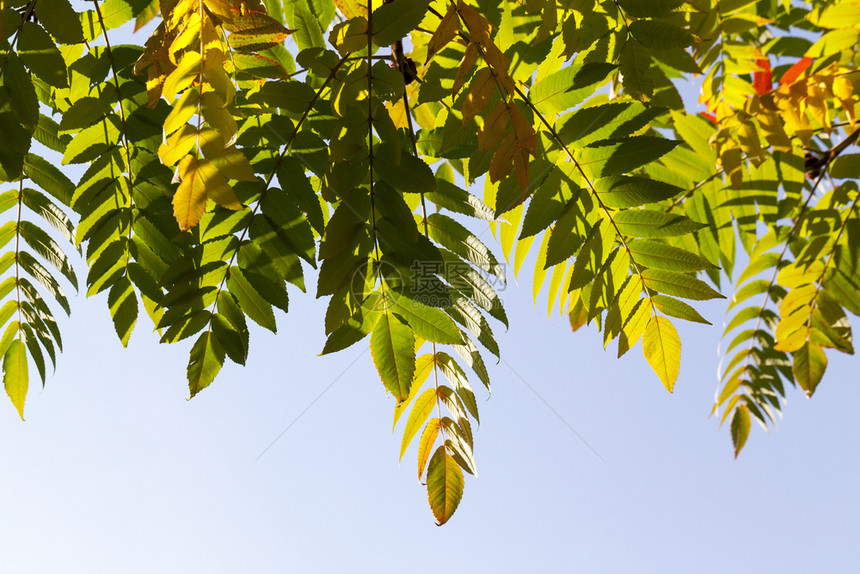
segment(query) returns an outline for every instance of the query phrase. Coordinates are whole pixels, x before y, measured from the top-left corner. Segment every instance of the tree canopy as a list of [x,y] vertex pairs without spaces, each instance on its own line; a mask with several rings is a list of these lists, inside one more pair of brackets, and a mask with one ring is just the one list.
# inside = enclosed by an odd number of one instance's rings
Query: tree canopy
[[[226,359],[244,365],[249,356],[251,323],[276,332],[278,315],[304,296],[328,297],[323,355],[368,342],[383,386],[394,398],[394,425],[403,434],[400,458],[416,442],[418,472],[439,525],[451,518],[463,496],[464,473],[475,474],[473,424],[480,421],[474,383],[491,388],[485,359],[501,354],[492,329],[509,325],[498,292],[507,268],[478,237],[489,225],[515,275],[527,261],[534,265],[534,297],[568,315],[574,332],[587,324],[623,355],[639,343],[657,378],[671,393],[682,362],[676,320],[708,324],[694,302],[730,297],[720,387],[711,412],[728,425],[736,457],[745,444],[753,419],[766,428],[779,416],[788,386],[813,395],[827,368],[827,349],[854,354],[849,314],[860,315],[860,154],[849,153],[860,132],[855,115],[860,73],[860,1],[642,0],[1,0],[0,5],[0,208],[8,220],[0,228],[1,358],[5,391],[22,418],[29,385],[55,365],[63,343],[55,312],[71,310],[64,288],[105,293],[118,338],[125,345],[142,314],[164,344],[193,339],[186,373],[191,397],[212,384]],[[698,81],[702,110],[686,109],[678,87]],[[154,30],[137,45],[117,44],[118,29]],[[81,256],[88,275],[80,285],[73,266]],[[80,164],[84,174],[74,182],[63,165]]]

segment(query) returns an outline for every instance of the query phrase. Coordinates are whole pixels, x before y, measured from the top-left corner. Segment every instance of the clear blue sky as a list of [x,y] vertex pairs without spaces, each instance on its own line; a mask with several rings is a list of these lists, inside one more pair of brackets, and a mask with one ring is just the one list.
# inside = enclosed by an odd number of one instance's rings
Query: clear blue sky
[[[717,345],[725,303],[706,304],[703,314],[717,326],[679,325],[683,346],[681,373],[673,395],[666,393],[643,359],[640,345],[619,361],[612,346],[605,353],[593,328],[572,334],[565,317],[546,318],[544,301],[533,307],[528,272],[501,294],[513,327],[509,334],[497,329],[504,362],[490,366],[495,391],[489,401],[480,400],[482,426],[475,432],[478,479],[468,477],[461,507],[448,525],[436,528],[416,475],[414,449],[398,467],[399,434],[391,435],[392,399],[385,395],[364,342],[335,356],[322,357],[324,301],[292,291],[291,313],[280,317],[278,336],[254,329],[249,367],[226,366],[212,387],[190,402],[184,376],[189,345],[160,346],[143,317],[126,351],[116,339],[103,297],[73,299],[73,319],[62,324],[65,350],[44,391],[33,385],[23,424],[8,400],[0,401],[0,569],[3,573],[374,572],[726,572],[860,572],[860,481],[857,360],[831,353],[827,375],[812,401],[791,391],[784,420],[770,437],[755,427],[740,460],[733,460],[728,430],[707,417],[716,387]],[[255,463],[257,456],[304,411],[303,416]],[[575,429],[609,464],[602,462],[569,427]]]

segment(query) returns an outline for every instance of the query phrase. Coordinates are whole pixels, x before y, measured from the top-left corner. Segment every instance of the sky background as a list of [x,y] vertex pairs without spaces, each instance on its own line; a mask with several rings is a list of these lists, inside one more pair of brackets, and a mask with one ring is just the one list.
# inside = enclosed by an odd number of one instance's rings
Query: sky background
[[494,321],[503,361],[489,366],[494,387],[491,400],[475,381],[482,423],[474,435],[479,478],[467,477],[462,505],[447,526],[435,527],[424,487],[417,482],[414,445],[398,466],[401,427],[391,434],[392,398],[386,396],[364,341],[334,356],[317,357],[324,343],[323,319],[326,301],[291,290],[291,313],[280,316],[278,336],[254,327],[248,368],[227,364],[213,385],[189,402],[185,374],[190,342],[160,347],[148,319],[141,317],[128,349],[123,350],[115,335],[104,296],[74,298],[72,319],[61,322],[65,351],[44,390],[32,381],[23,424],[8,399],[0,400],[0,571],[14,573],[83,572],[395,572],[482,571],[505,572],[860,572],[860,451],[858,363],[852,358],[829,352],[829,369],[813,400],[790,390],[784,419],[770,437],[756,425],[740,458],[735,462],[728,430],[707,417],[717,386],[718,345],[726,302],[711,302],[699,307],[715,327],[677,323],[683,344],[681,372],[673,395],[666,392],[641,355],[641,343],[619,361],[591,327],[572,334],[565,316],[547,319],[544,297],[533,307],[529,261],[519,280],[500,293],[512,325],[510,333]]

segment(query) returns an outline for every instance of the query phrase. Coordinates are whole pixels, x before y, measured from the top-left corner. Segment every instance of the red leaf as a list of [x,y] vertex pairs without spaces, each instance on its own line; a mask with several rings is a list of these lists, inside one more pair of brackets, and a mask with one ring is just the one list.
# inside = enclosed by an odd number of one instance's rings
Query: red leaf
[[762,71],[758,71],[754,73],[754,88],[759,95],[763,95],[772,90],[772,72],[768,59],[765,58],[756,60],[756,65],[762,68]]
[[813,60],[808,57],[804,57],[785,72],[780,79],[780,85],[786,85],[794,83],[806,70],[811,64]]

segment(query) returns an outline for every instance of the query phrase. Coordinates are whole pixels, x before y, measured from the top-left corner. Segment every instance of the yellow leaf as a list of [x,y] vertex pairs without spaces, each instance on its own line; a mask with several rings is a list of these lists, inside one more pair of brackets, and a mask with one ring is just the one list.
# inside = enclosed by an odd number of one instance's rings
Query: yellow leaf
[[171,54],[176,54],[192,46],[200,37],[202,30],[201,21],[202,23],[200,12],[195,11],[191,13],[182,30],[173,40],[170,44],[169,50]]
[[232,21],[234,11],[230,6],[236,4],[236,2],[229,0],[202,0],[207,9],[218,17],[218,18],[224,22],[228,22]]
[[652,316],[645,330],[643,338],[643,351],[646,359],[668,391],[672,392],[679,373],[681,344],[676,330],[670,321],[664,317]]
[[763,134],[769,144],[777,151],[791,152],[792,148],[790,139],[786,133],[782,121],[779,117],[774,109],[763,107],[757,116]]
[[239,181],[255,181],[257,178],[247,158],[242,152],[233,145],[218,154],[207,156],[217,168],[222,175],[227,178]]
[[197,171],[197,176],[203,185],[206,196],[217,204],[225,208],[238,211],[245,208],[239,201],[224,175],[219,170],[218,166],[211,160],[207,159],[203,159],[198,162]]
[[200,98],[199,97],[199,88],[191,88],[182,94],[179,100],[173,107],[164,122],[163,129],[165,136],[169,136],[185,124],[197,112]]
[[238,126],[221,98],[213,92],[203,93],[200,99],[202,114],[208,125],[217,130],[223,138],[225,147],[233,146],[237,137]]
[[828,129],[832,126],[831,125],[829,114],[829,109],[827,104],[828,92],[827,86],[822,77],[817,75],[808,78],[808,97],[806,101],[810,112],[817,122]]
[[362,17],[347,20],[335,26],[329,36],[329,40],[336,48],[341,55],[346,55],[352,52],[357,52],[367,47],[367,20]]
[[25,346],[20,338],[12,341],[3,358],[3,380],[5,389],[13,404],[23,421],[23,415],[24,405],[28,388],[28,366]]
[[819,291],[815,284],[807,284],[791,290],[784,298],[780,306],[781,319],[774,333],[776,340],[775,349],[785,352],[795,352],[808,340],[810,329],[809,325],[812,312],[812,305]]
[[198,134],[197,129],[188,124],[183,124],[182,127],[161,144],[158,151],[159,158],[165,166],[169,167],[175,165],[182,158],[191,151],[195,144]]
[[335,4],[342,14],[348,18],[352,18],[360,16],[367,17],[367,10],[365,2],[362,2],[358,0],[334,0]]
[[401,460],[413,438],[432,412],[436,404],[436,400],[437,396],[435,388],[428,388],[416,398],[404,429],[404,433],[402,438],[400,456]]
[[741,149],[752,162],[754,165],[759,166],[766,160],[767,156],[762,148],[759,136],[754,123],[749,121],[741,123],[738,127],[737,138]]
[[733,141],[731,145],[724,145],[720,152],[720,162],[726,174],[728,174],[731,184],[734,189],[741,189],[743,181],[743,176],[742,153],[740,149],[734,146]]
[[641,299],[635,305],[629,316],[625,320],[625,322],[618,339],[618,358],[622,356],[631,348],[636,344],[644,332],[649,320],[650,307],[645,299]]
[[182,58],[179,64],[167,77],[164,82],[162,89],[162,94],[170,103],[174,100],[177,93],[187,88],[197,78],[201,71],[202,63],[200,52],[187,52]]
[[175,177],[181,182],[173,198],[174,215],[182,231],[186,231],[197,224],[205,211],[206,203],[206,190],[202,180],[198,175],[197,171],[198,163],[195,157],[187,154],[179,163]]
[[[432,371],[434,363],[433,355],[429,354],[424,354],[416,358],[415,368],[409,396],[405,399],[401,401],[395,406],[392,432],[393,432],[400,418],[423,385]],[[420,346],[424,341],[417,337],[416,340],[415,352],[417,353]]]
[[229,105],[233,101],[235,94],[235,87],[229,75],[222,68],[206,69],[203,75],[204,80],[208,86],[223,101],[225,105]]
[[420,439],[417,460],[418,475],[419,481],[422,479],[432,449],[441,427],[441,419],[433,417],[428,423]]

